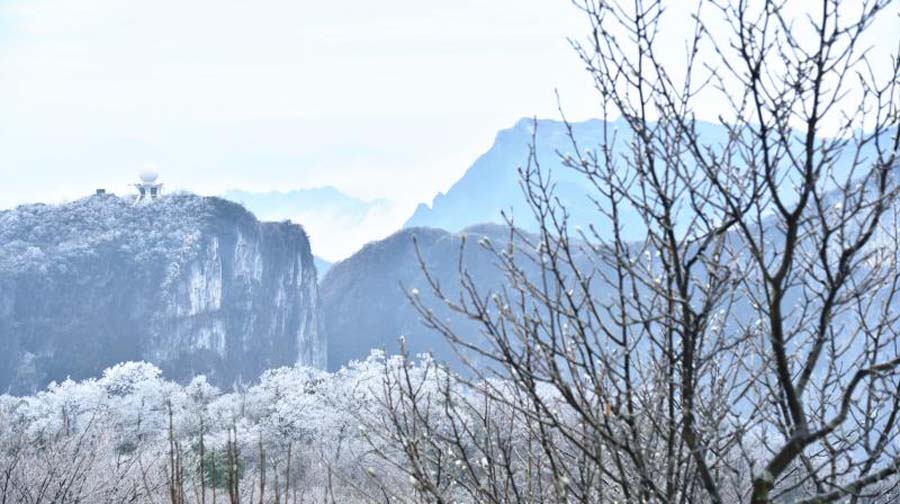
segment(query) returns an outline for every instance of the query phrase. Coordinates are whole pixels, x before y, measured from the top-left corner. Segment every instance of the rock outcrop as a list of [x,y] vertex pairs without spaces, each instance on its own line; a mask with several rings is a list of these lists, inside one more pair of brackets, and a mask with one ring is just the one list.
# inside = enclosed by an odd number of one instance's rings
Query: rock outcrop
[[260,222],[242,206],[219,199],[177,194],[135,206],[133,199],[102,194],[60,206],[36,204],[0,212],[0,353],[0,391],[26,392],[55,380],[86,378],[113,364],[128,360],[145,360],[160,366],[168,377],[183,380],[204,373],[215,383],[226,386],[240,380],[251,381],[268,368],[296,363],[324,367],[326,360],[326,341],[320,328],[316,270],[307,235],[299,224]]

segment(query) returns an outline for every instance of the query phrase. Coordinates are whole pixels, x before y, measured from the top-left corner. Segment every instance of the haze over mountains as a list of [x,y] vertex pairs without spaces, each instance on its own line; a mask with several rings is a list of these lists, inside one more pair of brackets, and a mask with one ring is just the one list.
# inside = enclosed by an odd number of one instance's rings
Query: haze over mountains
[[360,244],[383,237],[385,224],[390,222],[390,215],[395,210],[393,203],[385,199],[367,201],[347,195],[332,186],[285,191],[255,192],[236,189],[226,192],[222,197],[242,205],[252,212],[261,220],[272,221],[292,220],[303,224],[314,243],[316,255],[331,260],[343,258],[356,251]]
[[[533,229],[533,221],[519,184],[518,168],[528,165],[529,145],[534,141],[538,147],[537,158],[543,169],[551,172],[557,184],[556,190],[572,215],[573,225],[586,225],[593,222],[594,208],[588,196],[592,189],[584,177],[563,166],[559,154],[574,151],[565,123],[560,121],[523,119],[497,134],[493,145],[476,160],[447,192],[437,194],[429,204],[421,203],[412,214],[395,221],[400,209],[396,203],[386,199],[365,200],[350,196],[331,186],[285,191],[255,192],[236,189],[225,192],[223,197],[243,205],[263,220],[291,220],[302,223],[310,235],[315,255],[332,261],[347,258],[368,242],[387,237],[399,228],[430,227],[456,232],[480,223],[503,223],[502,211],[514,217],[519,228]],[[604,122],[599,120],[572,123],[574,136],[579,140],[581,149],[592,149],[602,138]],[[627,139],[623,136],[618,140],[622,152],[627,148]],[[624,125],[612,122],[612,130]],[[384,183],[396,183],[386,179]]]

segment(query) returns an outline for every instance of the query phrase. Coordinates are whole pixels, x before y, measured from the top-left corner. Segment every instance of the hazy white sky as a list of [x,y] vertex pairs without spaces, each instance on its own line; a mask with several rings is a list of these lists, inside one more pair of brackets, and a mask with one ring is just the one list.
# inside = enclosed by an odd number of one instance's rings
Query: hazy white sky
[[559,88],[578,116],[592,116],[590,84],[564,37],[584,30],[579,13],[565,0],[456,0],[452,1],[404,0],[326,2],[301,0],[0,0],[0,169],[7,183],[0,190],[0,206],[36,199],[53,201],[90,192],[95,186],[122,187],[144,163],[156,163],[168,184],[211,194],[233,186],[248,189],[288,189],[332,184],[360,198],[385,197],[407,204],[426,200],[458,178],[475,157],[489,146],[497,130],[511,126],[520,116],[555,116],[554,87]]
[[[557,117],[554,89],[558,88],[569,116],[578,119],[597,116],[597,100],[590,81],[565,38],[587,33],[582,14],[566,0],[346,0],[338,2],[315,0],[0,0],[0,208],[27,201],[57,202],[91,193],[96,186],[123,192],[144,163],[155,163],[167,185],[213,195],[234,187],[250,190],[282,190],[331,185],[359,198],[387,198],[397,203],[394,215],[384,217],[373,237],[399,227],[417,202],[426,201],[458,179],[475,158],[489,147],[496,132],[524,116]],[[668,24],[675,33],[691,11],[687,3]],[[886,29],[896,35],[896,23]]]

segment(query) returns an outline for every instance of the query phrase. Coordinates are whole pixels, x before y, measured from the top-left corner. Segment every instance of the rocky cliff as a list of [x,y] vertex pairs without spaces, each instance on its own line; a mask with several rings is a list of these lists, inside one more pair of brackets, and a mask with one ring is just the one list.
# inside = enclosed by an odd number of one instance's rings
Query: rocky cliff
[[132,199],[102,194],[61,206],[29,205],[0,213],[0,368],[0,390],[27,391],[53,380],[89,377],[122,360],[147,360],[161,367],[170,378],[185,379],[201,372],[220,385],[253,380],[266,368],[297,363],[325,367],[326,345],[319,323],[316,271],[307,236],[301,226],[289,223],[261,223],[241,206],[219,199],[175,194],[153,202],[135,205]]

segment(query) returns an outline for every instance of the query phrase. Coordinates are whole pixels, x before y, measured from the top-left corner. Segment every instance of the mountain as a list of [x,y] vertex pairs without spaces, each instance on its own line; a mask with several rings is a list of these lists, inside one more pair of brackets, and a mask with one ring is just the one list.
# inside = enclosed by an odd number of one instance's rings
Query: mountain
[[416,253],[416,243],[429,270],[452,298],[459,292],[459,255],[462,247],[465,267],[482,289],[499,288],[504,282],[503,274],[496,266],[495,255],[479,244],[486,239],[498,245],[509,243],[509,230],[502,225],[486,224],[471,227],[457,233],[431,228],[404,229],[383,240],[371,243],[349,258],[333,265],[320,284],[322,303],[322,316],[329,340],[328,369],[335,370],[352,360],[363,360],[374,347],[397,353],[400,347],[399,339],[403,337],[411,354],[431,352],[440,360],[452,361],[457,358],[454,351],[439,333],[424,326],[418,313],[409,303],[406,293],[415,289],[424,303],[445,318],[452,319],[454,328],[475,337],[479,326],[452,313],[432,295],[419,264]]
[[347,257],[358,249],[363,243],[386,236],[392,229],[384,228],[398,223],[390,214],[395,210],[390,201],[383,199],[365,201],[345,194],[333,187],[327,186],[318,188],[294,190],[283,192],[259,192],[232,190],[225,193],[223,197],[244,206],[262,220],[272,221],[291,220],[305,223],[313,244],[315,255],[330,260]]
[[[444,195],[438,195],[431,207],[421,206],[403,230],[383,240],[371,243],[349,258],[334,265],[320,283],[323,306],[322,314],[329,337],[329,369],[336,369],[350,360],[364,358],[370,348],[399,349],[398,339],[403,335],[412,353],[431,351],[441,360],[453,360],[457,357],[440,334],[422,326],[419,315],[410,305],[402,288],[418,290],[426,306],[434,308],[442,318],[450,318],[451,326],[477,338],[478,327],[448,311],[431,296],[416,257],[413,237],[417,238],[424,261],[449,296],[455,299],[459,288],[458,259],[463,237],[467,238],[464,253],[464,265],[483,291],[500,288],[507,282],[496,266],[496,258],[474,244],[486,237],[496,244],[508,243],[509,231],[504,225],[498,225],[501,209],[513,207],[518,227],[533,231],[535,222],[528,220],[527,208],[518,183],[517,167],[526,163],[534,125],[532,120],[521,120],[511,129],[500,132],[492,148],[477,160],[461,179]],[[537,122],[538,158],[543,168],[552,170],[557,193],[570,213],[573,225],[595,225],[602,236],[605,221],[587,196],[594,191],[584,176],[560,165],[559,154],[572,151],[565,124],[557,121],[543,120]],[[571,125],[582,149],[597,143],[605,126],[602,121],[592,120]],[[624,223],[623,236],[636,245],[645,237],[643,221],[632,211],[619,207]],[[711,146],[724,144],[728,136],[724,127],[708,123],[697,123],[698,132],[703,142]],[[851,174],[854,155],[846,154],[831,161],[836,181]],[[610,124],[618,136],[616,145],[627,145],[627,126],[617,121]],[[785,178],[782,196],[785,201],[792,202],[797,181]],[[588,256],[575,258],[587,268],[598,266]],[[872,147],[868,145],[861,154],[862,159],[876,159]],[[830,191],[836,182],[827,179],[823,186]]]
[[324,367],[327,345],[319,324],[316,270],[307,235],[301,226],[288,223],[263,223],[239,205],[221,199],[175,194],[149,203],[135,204],[133,199],[101,194],[56,207],[36,203],[0,213],[0,347],[0,390],[28,391],[54,380],[85,378],[123,360],[145,360],[160,366],[169,377],[182,380],[203,372],[216,384],[229,385],[238,380],[252,380],[269,367],[298,363]]
[[[527,165],[532,142],[536,148],[536,159],[545,175],[549,175],[555,185],[555,194],[568,210],[570,226],[585,228],[593,224],[603,234],[606,219],[598,219],[598,212],[591,196],[597,196],[597,190],[586,176],[562,165],[562,157],[575,152],[566,124],[560,121],[521,119],[512,128],[500,131],[490,149],[476,160],[460,179],[444,194],[438,194],[429,205],[421,203],[405,224],[404,228],[429,227],[458,231],[479,223],[504,223],[501,211],[513,216],[517,227],[532,231],[536,231],[536,222],[523,194],[518,169]],[[582,154],[597,151],[604,138],[604,131],[608,131],[611,147],[611,158],[621,166],[630,155],[634,134],[623,119],[607,122],[597,119],[587,121],[571,123],[572,133]],[[729,132],[723,125],[698,121],[695,126],[701,143],[718,152],[729,140]],[[635,213],[626,210],[622,215],[625,238],[632,241],[643,237],[643,222]],[[854,161],[852,154],[833,160],[835,177],[839,178],[848,174]],[[798,152],[802,151],[805,135],[798,131],[794,139]],[[791,184],[801,183],[789,173],[783,184],[789,192]],[[864,148],[863,158],[874,158],[873,146]]]
[[[543,168],[552,170],[554,180],[557,184],[557,193],[572,214],[573,223],[581,225],[589,222],[594,214],[592,204],[587,195],[592,191],[589,183],[583,176],[563,167],[558,154],[573,151],[564,122],[550,120],[537,120],[536,136],[532,139],[535,123],[530,119],[521,119],[511,129],[499,131],[491,148],[476,160],[460,179],[444,194],[438,194],[430,205],[420,204],[404,227],[431,227],[457,231],[478,223],[503,223],[501,211],[512,212],[518,226],[527,229],[534,229],[532,218],[519,184],[518,168],[527,165],[530,145],[533,139],[537,146],[537,158]],[[595,146],[602,137],[603,120],[590,120],[573,124],[574,136],[585,143],[582,148]]]
[[[563,165],[561,158],[574,151],[567,125],[561,121],[521,119],[512,128],[500,131],[490,149],[476,160],[460,179],[445,193],[437,194],[430,205],[420,204],[405,224],[404,228],[429,227],[458,231],[479,223],[504,223],[501,211],[513,216],[517,228],[536,231],[536,222],[523,194],[518,169],[527,165],[532,142],[536,148],[536,157],[545,175],[549,175],[555,185],[555,194],[568,210],[570,226],[586,228],[593,224],[602,235],[608,223],[600,218],[592,197],[598,192],[585,175]],[[582,154],[597,150],[604,138],[604,129],[610,134],[611,158],[621,166],[631,154],[634,133],[623,119],[607,122],[597,119],[571,123],[572,133]],[[858,156],[849,148],[829,162],[834,179],[839,181],[853,172],[855,163],[877,160],[876,142],[870,141],[861,150]],[[700,142],[705,146],[720,152],[731,136],[724,125],[698,121],[695,126]],[[783,199],[791,203],[796,195],[792,192],[803,183],[798,171],[786,167],[787,161],[781,161],[784,177],[781,181]],[[635,213],[625,210],[622,217],[625,239],[636,240],[643,237],[643,222]],[[805,132],[799,130],[792,133],[792,141],[798,154],[804,151]],[[896,129],[884,131],[879,143],[884,148],[890,145]],[[826,190],[836,189],[835,183],[829,180],[825,184]],[[689,156],[683,159],[690,164]]]

